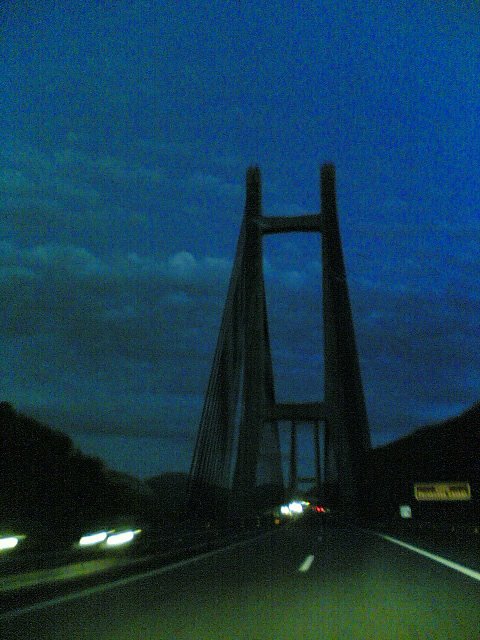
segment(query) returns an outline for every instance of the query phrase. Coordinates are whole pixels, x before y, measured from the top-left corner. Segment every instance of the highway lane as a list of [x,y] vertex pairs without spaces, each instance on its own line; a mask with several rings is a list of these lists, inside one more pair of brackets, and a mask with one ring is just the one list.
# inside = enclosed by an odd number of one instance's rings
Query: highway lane
[[64,602],[61,593],[48,595],[57,599],[34,610],[15,614],[11,618],[0,617],[0,637],[4,640],[94,640],[288,640],[369,640],[373,639],[476,640],[480,637],[480,581],[426,557],[365,531],[340,527],[323,530],[307,522],[302,525],[278,530],[196,559],[178,563],[170,568],[142,567],[142,575],[117,578],[117,583],[90,588],[88,592],[70,594]]

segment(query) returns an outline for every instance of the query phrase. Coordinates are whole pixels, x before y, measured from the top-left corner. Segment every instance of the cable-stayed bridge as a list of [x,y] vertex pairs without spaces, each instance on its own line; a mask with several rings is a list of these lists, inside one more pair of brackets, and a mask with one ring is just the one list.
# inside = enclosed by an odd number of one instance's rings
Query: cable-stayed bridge
[[[472,640],[480,627],[480,566],[478,552],[478,406],[464,416],[464,427],[454,447],[451,425],[443,434],[420,433],[373,457],[371,450],[335,204],[335,175],[333,165],[324,165],[321,172],[321,206],[319,214],[291,217],[262,216],[260,173],[256,167],[247,171],[246,207],[189,478],[190,517],[174,526],[167,538],[155,518],[137,551],[104,557],[104,549],[94,551],[90,561],[72,562],[79,549],[69,548],[70,565],[38,570],[46,560],[35,559],[35,572],[7,575],[0,582],[2,640],[36,637],[40,640],[69,640],[74,637],[102,639],[155,637],[180,639],[223,637],[234,638],[427,638]],[[321,233],[324,352],[324,380],[315,403],[276,402],[262,261],[263,235],[292,232]],[[310,509],[304,518],[290,518],[288,526],[270,527],[273,518],[250,518],[292,496],[302,479],[297,475],[298,425],[311,424],[316,490],[355,516],[347,528],[343,517],[325,517]],[[289,469],[286,487],[283,481],[279,427],[290,423]],[[432,502],[432,492],[443,497],[456,502]],[[398,507],[411,511],[405,521],[398,517]],[[211,527],[191,516],[194,509]],[[354,507],[368,505],[360,514]],[[412,504],[412,488],[418,504]],[[447,472],[453,482],[444,482]]]
[[[363,496],[365,454],[371,445],[337,215],[334,165],[326,164],[321,167],[320,184],[321,200],[319,213],[296,216],[268,217],[262,213],[261,178],[258,166],[247,169],[245,210],[197,438],[189,479],[189,505],[194,511],[221,514],[234,499],[237,510],[248,514],[279,503],[297,488],[297,423],[312,424],[315,467],[314,483],[320,496],[327,486],[338,503],[351,506]],[[307,403],[276,403],[263,268],[263,236],[281,233],[313,233],[321,235],[324,347],[324,389],[318,388],[319,401]],[[289,484],[284,486],[281,457],[279,422],[291,424]]]

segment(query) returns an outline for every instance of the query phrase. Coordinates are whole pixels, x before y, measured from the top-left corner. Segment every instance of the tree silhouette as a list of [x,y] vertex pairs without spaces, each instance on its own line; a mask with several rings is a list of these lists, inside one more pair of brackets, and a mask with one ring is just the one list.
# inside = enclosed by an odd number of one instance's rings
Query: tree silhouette
[[2,435],[0,454],[0,473],[2,480],[2,491],[0,495],[0,528],[22,529],[39,537],[46,536],[54,530],[57,539],[68,541],[82,530],[100,525],[110,526],[117,521],[138,515],[139,505],[132,487],[118,482],[99,458],[85,455],[75,448],[71,438],[29,417],[16,412],[9,402],[0,402],[0,431]]

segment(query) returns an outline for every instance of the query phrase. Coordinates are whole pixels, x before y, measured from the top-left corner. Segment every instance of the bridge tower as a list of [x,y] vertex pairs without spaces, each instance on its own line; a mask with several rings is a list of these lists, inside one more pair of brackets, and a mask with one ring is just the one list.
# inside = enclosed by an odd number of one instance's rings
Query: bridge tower
[[[237,507],[248,514],[269,502],[280,502],[283,492],[283,483],[278,422],[286,421],[292,424],[289,491],[293,491],[296,483],[297,451],[295,431],[297,422],[313,423],[316,483],[335,487],[337,498],[343,504],[353,504],[362,490],[364,455],[371,446],[337,215],[334,166],[326,163],[320,170],[321,210],[319,214],[295,216],[265,217],[262,212],[260,171],[257,166],[247,169],[245,212],[225,307],[190,474],[189,489],[190,506],[219,510],[233,498]],[[294,232],[320,233],[322,237],[324,356],[325,367],[323,399],[312,403],[276,403],[275,398],[263,270],[263,235]],[[319,424],[324,423],[323,466],[320,461]]]

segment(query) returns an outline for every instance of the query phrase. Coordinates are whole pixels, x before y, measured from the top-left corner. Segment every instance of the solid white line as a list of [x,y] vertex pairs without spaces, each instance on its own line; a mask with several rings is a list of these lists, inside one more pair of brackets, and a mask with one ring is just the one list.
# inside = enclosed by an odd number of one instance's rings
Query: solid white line
[[271,535],[271,531],[247,540],[243,540],[225,547],[207,552],[200,555],[191,557],[184,560],[139,574],[137,574],[116,580],[112,582],[101,584],[75,592],[23,607],[5,612],[0,614],[0,620],[4,620],[14,618],[24,614],[33,612],[100,593],[122,586],[163,574],[213,556],[225,551],[246,545],[254,540]]
[[387,535],[375,532],[374,533],[378,536],[386,540],[396,544],[418,554],[428,558],[463,574],[480,582],[480,572],[474,570],[424,550]]
[[314,555],[308,555],[298,569],[299,572],[307,572],[310,568],[314,560]]

